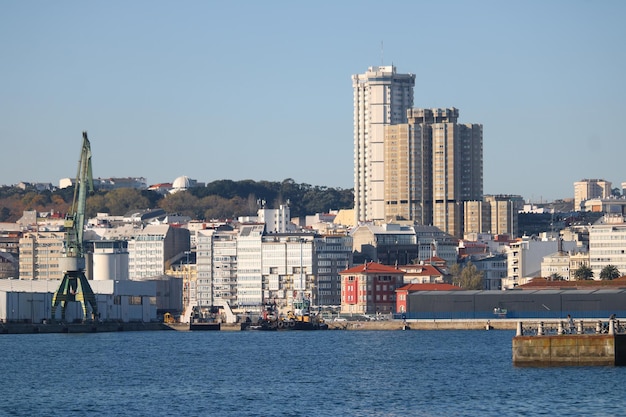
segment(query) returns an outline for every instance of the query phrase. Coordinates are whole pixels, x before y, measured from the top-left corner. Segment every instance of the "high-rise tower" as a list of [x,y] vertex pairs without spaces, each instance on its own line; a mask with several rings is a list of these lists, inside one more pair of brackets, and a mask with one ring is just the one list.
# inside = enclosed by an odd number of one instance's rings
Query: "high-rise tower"
[[482,124],[457,124],[459,112],[457,108],[437,109],[410,109],[407,113],[408,123],[390,126],[385,129],[384,141],[385,157],[385,218],[386,222],[397,221],[409,221],[424,225],[433,225],[454,236],[462,237],[463,229],[463,201],[482,200],[483,184],[482,134]]
[[385,210],[384,201],[385,188],[384,181],[385,170],[384,165],[384,126],[407,122],[407,110],[413,106],[413,90],[415,83],[415,74],[397,74],[395,66],[381,66],[379,67],[370,67],[366,73],[352,76],[354,95],[354,189],[355,201],[354,206],[356,222],[375,221],[384,221]]

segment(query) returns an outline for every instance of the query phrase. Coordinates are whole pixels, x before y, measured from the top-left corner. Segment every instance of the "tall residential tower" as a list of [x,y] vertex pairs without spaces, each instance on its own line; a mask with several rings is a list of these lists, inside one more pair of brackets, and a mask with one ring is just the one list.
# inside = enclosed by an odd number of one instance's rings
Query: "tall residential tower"
[[386,126],[384,138],[385,172],[385,222],[403,221],[414,222],[423,225],[432,225],[456,237],[463,237],[463,202],[482,199],[483,185],[482,124],[457,124],[459,112],[456,108],[408,109],[407,114],[408,123]]
[[415,75],[411,74],[397,74],[395,66],[381,66],[379,67],[370,67],[366,73],[352,76],[354,95],[354,188],[355,202],[354,206],[356,222],[384,222],[385,207],[384,202],[385,187],[384,182],[385,169],[384,156],[384,129],[387,125],[407,123],[407,110],[413,106]]

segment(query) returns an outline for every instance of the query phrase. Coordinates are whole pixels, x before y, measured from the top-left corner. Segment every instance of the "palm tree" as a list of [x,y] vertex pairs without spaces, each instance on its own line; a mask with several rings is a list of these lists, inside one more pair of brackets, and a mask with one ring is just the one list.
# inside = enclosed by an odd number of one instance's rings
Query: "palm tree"
[[556,273],[552,273],[549,277],[549,280],[552,281],[562,281],[563,279],[563,277],[559,274],[555,272]]
[[585,265],[581,265],[579,268],[574,271],[574,277],[578,280],[588,280],[593,278],[593,272],[589,266]]
[[621,274],[617,268],[613,265],[609,264],[602,268],[601,272],[600,273],[600,279],[603,280],[612,280],[617,278],[621,276]]

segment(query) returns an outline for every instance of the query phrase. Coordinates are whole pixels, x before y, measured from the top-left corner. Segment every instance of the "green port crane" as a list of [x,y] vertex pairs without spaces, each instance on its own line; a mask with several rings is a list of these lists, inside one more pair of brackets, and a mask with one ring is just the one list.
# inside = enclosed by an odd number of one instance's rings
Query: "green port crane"
[[[84,320],[95,319],[98,314],[97,304],[95,295],[85,275],[84,244],[83,240],[87,192],[94,193],[93,184],[90,143],[87,136],[87,132],[82,132],[83,140],[75,184],[73,201],[70,212],[66,215],[64,223],[65,232],[62,257],[58,261],[64,275],[59,288],[53,296],[51,314],[51,319],[55,319],[56,309],[60,303],[62,308],[61,320],[65,321],[67,302],[81,302]],[[88,310],[88,303],[91,307],[91,316]]]

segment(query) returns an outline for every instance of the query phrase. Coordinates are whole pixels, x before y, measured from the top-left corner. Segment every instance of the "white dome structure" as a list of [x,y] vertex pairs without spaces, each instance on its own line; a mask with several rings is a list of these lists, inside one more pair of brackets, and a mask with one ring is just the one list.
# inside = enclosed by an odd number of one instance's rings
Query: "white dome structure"
[[190,188],[192,184],[192,181],[186,176],[180,176],[174,180],[173,185],[172,183],[172,188],[176,190],[184,190]]

